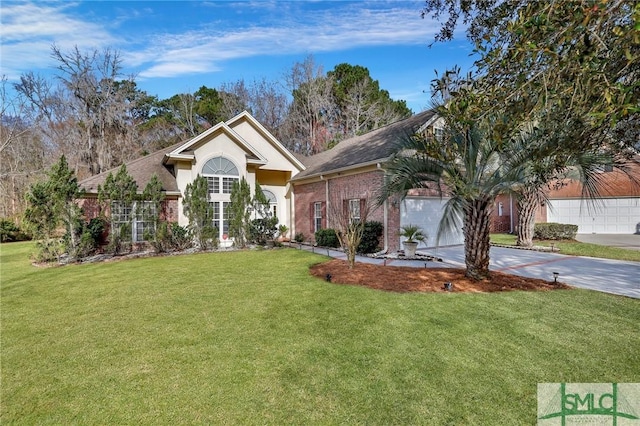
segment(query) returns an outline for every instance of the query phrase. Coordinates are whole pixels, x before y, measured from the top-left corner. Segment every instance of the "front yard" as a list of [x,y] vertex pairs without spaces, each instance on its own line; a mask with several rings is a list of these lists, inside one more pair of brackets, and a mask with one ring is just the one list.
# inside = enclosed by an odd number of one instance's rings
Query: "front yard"
[[309,274],[308,267],[327,258],[294,249],[200,254],[38,269],[29,264],[30,242],[0,245],[1,277],[1,424],[190,424],[195,423],[262,424],[535,424],[537,382],[637,382],[640,377],[640,300],[581,290],[487,293],[395,293],[328,283]]

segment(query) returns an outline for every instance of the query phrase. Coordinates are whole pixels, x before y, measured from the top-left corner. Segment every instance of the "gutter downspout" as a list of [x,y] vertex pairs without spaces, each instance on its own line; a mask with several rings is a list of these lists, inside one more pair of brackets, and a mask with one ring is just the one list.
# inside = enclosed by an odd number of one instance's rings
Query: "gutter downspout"
[[[382,250],[373,255],[382,255],[387,253],[388,251],[388,200],[385,200],[383,207],[383,228],[384,226],[383,238],[384,242]],[[382,170],[381,164],[377,162],[377,168]]]
[[330,228],[329,214],[330,210],[329,205],[330,204],[329,197],[329,179],[324,179],[326,178],[322,175],[321,174],[320,179],[325,181],[325,202],[326,228]]

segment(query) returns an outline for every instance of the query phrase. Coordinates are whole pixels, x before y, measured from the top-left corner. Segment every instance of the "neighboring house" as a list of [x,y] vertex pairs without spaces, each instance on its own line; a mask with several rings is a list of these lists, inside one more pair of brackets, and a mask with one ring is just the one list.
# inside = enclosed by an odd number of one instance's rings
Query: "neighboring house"
[[[244,177],[250,185],[253,194],[257,181],[269,200],[271,209],[281,224],[290,224],[293,213],[293,194],[289,182],[291,178],[304,169],[303,164],[257,121],[246,111],[229,120],[216,125],[190,140],[164,149],[139,159],[126,163],[127,169],[141,192],[155,173],[159,178],[166,196],[160,217],[165,220],[178,223],[183,226],[188,224],[188,219],[183,212],[182,200],[185,189],[199,175],[206,177],[209,185],[209,201],[214,207],[214,223],[219,230],[220,243],[224,246],[232,244],[228,237],[230,195],[233,183]],[[103,185],[108,173],[117,174],[117,168],[79,182],[86,194],[81,204],[88,218],[98,215],[97,193],[99,185]],[[142,241],[145,218],[135,216],[135,208],[124,211],[118,208],[118,200],[111,200],[112,220],[132,222],[132,241],[137,242]]]
[[[417,133],[437,134],[443,123],[431,109],[408,118],[356,137],[344,140],[331,149],[304,160],[306,169],[292,178],[295,196],[295,220],[293,228],[295,233],[302,233],[308,241],[314,239],[314,233],[320,229],[335,227],[332,217],[336,207],[347,210],[353,219],[359,219],[361,207],[366,203],[374,203],[384,178],[385,164],[395,152],[401,139]],[[436,233],[442,214],[442,208],[447,199],[441,199],[436,192],[420,191],[411,191],[403,202],[397,198],[387,200],[384,204],[373,208],[366,220],[382,222],[384,228],[382,250],[392,252],[400,249],[401,240],[398,234],[402,226],[412,224],[420,226],[428,236],[426,246],[432,247],[436,245]],[[442,245],[459,244],[463,242],[461,230],[438,243]]]
[[640,234],[640,156],[636,157],[628,163],[628,172],[634,176],[635,182],[620,170],[603,170],[603,189],[599,198],[592,202],[587,202],[581,197],[582,187],[578,182],[571,182],[559,189],[551,191],[548,195],[549,201],[545,207],[546,218],[548,222],[567,223],[578,225],[578,233],[621,234]]
[[[627,163],[627,173],[614,169],[603,169],[601,179],[601,194],[594,200],[588,200],[582,197],[582,185],[576,181],[569,181],[559,188],[547,192],[548,202],[540,205],[536,213],[536,223],[548,222],[578,225],[578,234],[640,234],[640,156],[636,156]],[[515,232],[518,220],[515,196],[503,195],[497,198],[495,207],[492,217],[492,232]]]

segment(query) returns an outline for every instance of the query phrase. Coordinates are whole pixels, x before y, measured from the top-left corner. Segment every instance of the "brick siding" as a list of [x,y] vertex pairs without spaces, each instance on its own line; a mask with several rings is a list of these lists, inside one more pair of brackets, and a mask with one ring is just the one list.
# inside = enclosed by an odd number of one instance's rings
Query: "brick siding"
[[[343,201],[349,199],[368,199],[372,204],[367,221],[380,221],[384,226],[384,207],[375,205],[378,188],[383,184],[384,173],[380,170],[330,178],[328,182],[330,203],[337,197]],[[318,202],[327,203],[326,190],[327,181],[323,180],[317,182],[295,185],[295,233],[303,233],[307,241],[314,241],[313,222],[313,203]],[[385,229],[390,251],[396,251],[399,247],[399,238],[397,234],[400,226],[400,215],[399,204],[393,205],[389,203],[387,227]],[[323,227],[333,227],[329,216],[328,225],[323,221]],[[380,240],[381,247],[384,241]],[[326,214],[326,207],[323,213]]]

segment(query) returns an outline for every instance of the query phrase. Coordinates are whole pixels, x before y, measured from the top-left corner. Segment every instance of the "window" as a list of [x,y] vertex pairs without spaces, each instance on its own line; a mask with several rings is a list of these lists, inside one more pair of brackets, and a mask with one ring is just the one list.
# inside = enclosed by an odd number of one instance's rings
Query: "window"
[[276,197],[271,191],[262,189],[262,191],[268,201],[269,212],[274,216],[272,217],[277,217],[277,199]]
[[206,177],[208,185],[208,194],[213,194],[218,193],[220,192],[219,187],[220,187],[220,183],[218,178],[210,177]]
[[[156,216],[156,208],[154,203],[149,201],[140,201],[129,203],[114,201],[111,204],[111,226],[112,232],[120,232],[122,238],[135,242],[141,242],[145,241],[144,235],[145,231],[155,233],[154,224],[154,219]],[[127,235],[122,235],[123,232],[127,232]]]
[[314,232],[316,232],[322,229],[322,204],[321,202],[317,202],[315,203],[314,204]]
[[349,199],[348,202],[349,215],[349,219],[351,223],[360,221],[361,216],[360,203],[360,199]]
[[156,216],[156,208],[155,203],[148,201],[144,201],[142,202],[138,202],[136,206],[136,212],[135,219],[133,223],[133,229],[134,241],[145,241],[144,234],[146,231],[152,235],[155,234],[155,228],[154,219]]
[[239,181],[239,173],[237,167],[229,160],[223,157],[216,157],[207,161],[203,167],[202,171],[202,175],[207,178],[209,194],[211,198],[215,194],[230,194],[233,186],[233,183]]
[[223,177],[222,180],[222,192],[225,194],[230,194],[232,189],[233,185],[234,182],[238,181],[238,178],[233,178]]
[[440,141],[443,139],[444,133],[444,129],[441,127],[434,127],[433,132],[434,130],[434,138],[439,141]]
[[213,226],[217,228],[221,237],[229,234],[229,227],[231,215],[231,202],[211,202],[213,210]]
[[208,187],[209,201],[213,209],[213,224],[218,230],[220,239],[229,232],[230,206],[230,196],[234,182],[239,182],[239,171],[233,162],[226,158],[222,157],[216,157],[208,160],[204,165],[202,169],[202,175],[207,179]]
[[111,233],[119,233],[122,238],[128,240],[131,238],[131,234],[123,235],[131,224],[133,204],[117,201],[112,201],[111,206]]

